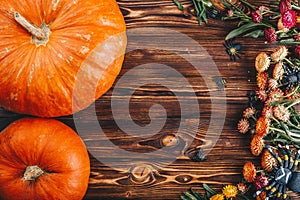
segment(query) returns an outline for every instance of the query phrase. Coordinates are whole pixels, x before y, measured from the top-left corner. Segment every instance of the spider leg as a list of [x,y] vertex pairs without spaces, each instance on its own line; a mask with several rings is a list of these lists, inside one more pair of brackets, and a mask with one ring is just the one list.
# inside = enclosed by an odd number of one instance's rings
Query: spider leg
[[283,193],[284,185],[280,185],[278,189],[278,191],[277,195],[276,195],[278,199],[280,199]]
[[284,185],[282,191],[282,195],[283,193],[282,198],[283,199],[287,199],[288,197],[287,193],[286,192],[286,185]]
[[292,172],[294,172],[297,168],[299,162],[300,154],[300,150],[298,150],[295,157],[292,168],[291,169]]
[[290,154],[291,156],[291,154],[289,150],[289,146],[287,144],[285,149],[279,144],[278,144],[279,150],[280,148],[282,155],[283,153],[284,159],[283,164],[284,168],[288,168],[290,163],[289,162],[289,158],[291,158]]
[[269,145],[265,145],[265,146],[267,149],[271,154],[277,161],[279,165],[279,166],[283,166],[282,159],[276,154],[274,152]]

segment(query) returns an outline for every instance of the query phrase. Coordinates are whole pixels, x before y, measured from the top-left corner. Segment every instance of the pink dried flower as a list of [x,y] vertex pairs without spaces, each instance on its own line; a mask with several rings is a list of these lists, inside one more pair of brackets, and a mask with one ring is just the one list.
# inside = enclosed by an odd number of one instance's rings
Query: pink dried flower
[[253,22],[258,23],[260,23],[262,20],[262,14],[260,10],[254,10],[256,11],[252,11],[251,14],[251,15]]
[[295,11],[291,10],[287,10],[289,11],[284,12],[282,16],[282,21],[283,25],[287,28],[291,28],[295,26],[296,25],[297,17]]
[[247,119],[251,118],[256,112],[256,109],[253,107],[249,107],[245,109],[243,113],[243,117]]
[[271,119],[269,118],[273,117],[273,107],[270,107],[266,105],[263,107],[262,114],[263,117],[264,115],[267,119]]
[[245,183],[240,182],[240,183],[237,184],[237,187],[239,191],[243,194],[245,194],[247,191],[247,187]]
[[244,118],[240,120],[238,124],[238,130],[239,132],[244,134],[248,132],[250,125],[248,120]]
[[268,82],[268,87],[274,90],[275,89],[278,87],[278,83],[276,79],[269,79]]
[[269,184],[268,178],[266,176],[262,175],[258,176],[257,176],[254,181],[255,186],[257,191],[258,190],[259,190],[263,188]]
[[288,121],[290,117],[290,113],[288,109],[287,109],[282,105],[278,105],[273,108],[274,116],[278,119],[283,121],[286,122]]
[[277,101],[281,100],[284,95],[284,94],[281,89],[277,88],[276,89],[271,91],[269,94],[269,100],[268,98],[269,103],[276,101]]
[[291,0],[281,0],[280,3],[280,13],[282,14],[286,12],[287,11],[292,9]]
[[264,34],[265,38],[267,41],[267,42],[271,43],[271,44],[276,42],[277,40],[277,35],[275,29],[272,27],[268,27],[270,28],[265,28],[264,30]]
[[228,10],[227,15],[228,17],[232,17],[234,14],[233,10]]

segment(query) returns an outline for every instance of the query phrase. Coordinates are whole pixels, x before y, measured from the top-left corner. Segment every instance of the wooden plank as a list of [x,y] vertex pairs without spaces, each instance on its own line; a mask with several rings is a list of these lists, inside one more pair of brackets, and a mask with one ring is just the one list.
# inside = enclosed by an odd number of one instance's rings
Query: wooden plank
[[[234,27],[234,23],[210,19],[207,25],[199,26],[195,17],[189,12],[183,13],[176,8],[171,0],[146,0],[142,1],[128,0],[119,0],[118,2],[125,18],[128,30],[149,27],[169,29],[183,34],[195,41],[204,48],[215,63],[221,76],[227,82],[224,91],[215,84],[209,88],[204,80],[208,78],[213,83],[211,72],[207,69],[201,73],[180,55],[170,51],[154,49],[157,44],[153,43],[153,48],[137,49],[126,54],[123,68],[117,80],[116,84],[131,70],[138,66],[151,63],[157,63],[169,66],[186,78],[191,87],[186,87],[178,82],[171,91],[163,85],[155,84],[161,82],[173,84],[178,76],[167,74],[165,78],[152,78],[156,71],[149,71],[149,84],[136,88],[134,82],[137,78],[133,76],[133,80],[126,85],[119,88],[118,92],[113,95],[114,87],[89,108],[96,111],[96,118],[105,134],[99,134],[98,128],[95,124],[95,117],[87,110],[75,115],[57,118],[78,131],[88,147],[91,159],[91,172],[89,188],[85,199],[179,199],[180,194],[192,187],[197,191],[203,191],[200,184],[207,183],[218,190],[226,183],[237,183],[241,178],[240,172],[245,161],[252,161],[259,166],[259,158],[253,157],[249,150],[249,140],[247,136],[239,134],[236,129],[237,122],[241,116],[242,111],[247,105],[247,93],[256,87],[255,82],[255,70],[253,66],[254,59],[258,51],[271,49],[272,45],[265,45],[263,40],[246,39],[239,38],[235,41],[243,44],[242,57],[235,62],[231,62],[223,46],[225,36]],[[133,121],[142,128],[152,123],[149,109],[156,104],[160,104],[165,110],[157,108],[155,114],[152,118],[166,120],[164,126],[155,133],[140,132],[137,136],[120,129],[116,121],[126,125]],[[190,160],[187,152],[192,151],[202,145],[206,146],[217,138],[217,142],[213,149],[209,152],[204,162],[195,162]],[[0,129],[4,128],[11,122],[21,116],[0,109]],[[200,120],[200,126],[195,130],[188,127],[182,130],[180,137],[176,137],[182,118],[192,124]],[[197,105],[189,105],[200,109],[200,119],[197,112],[185,108],[181,110],[180,103],[186,104],[190,102],[190,97],[195,94]],[[222,123],[222,115],[226,118],[221,134],[207,136],[208,127],[217,127],[218,123]],[[180,53],[199,58],[199,52],[187,51],[192,47],[174,40],[174,49],[179,46],[188,50]],[[121,113],[115,117],[111,107],[112,95],[114,100],[122,102],[130,99],[130,106],[116,106],[114,112]],[[128,157],[128,154],[118,154],[116,148],[131,152],[135,157]],[[151,33],[143,36],[148,44],[152,43]],[[182,0],[183,4],[187,8],[191,7],[190,0]],[[212,112],[221,117],[211,121]],[[131,120],[123,111],[128,107]],[[140,77],[140,81],[147,79],[147,74]],[[134,91],[132,95],[127,95],[126,91]],[[212,101],[217,103],[212,111]],[[147,157],[150,153],[158,159]],[[182,112],[189,112],[189,115],[182,116]],[[113,167],[104,165],[108,161]],[[259,4],[267,1],[255,1]],[[187,140],[191,140],[191,144],[186,144]],[[179,103],[178,97],[183,98]],[[223,91],[225,96],[220,95]],[[133,43],[137,41],[127,41]],[[299,196],[294,196],[296,200]]]

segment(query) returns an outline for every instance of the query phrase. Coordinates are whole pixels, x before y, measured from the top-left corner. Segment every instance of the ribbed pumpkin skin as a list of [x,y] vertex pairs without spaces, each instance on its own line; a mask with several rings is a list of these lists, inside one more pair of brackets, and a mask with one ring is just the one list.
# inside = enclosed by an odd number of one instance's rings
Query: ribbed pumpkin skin
[[[56,200],[60,199],[65,200],[81,200],[87,191],[90,169],[90,163],[88,154],[84,144],[78,135],[72,129],[60,122],[52,119],[45,119],[25,118],[14,122],[1,132],[0,137],[0,199],[17,200]],[[36,165],[44,170],[44,174],[40,175],[35,181],[30,181],[22,179],[25,170],[27,166],[33,166]]]
[[[115,0],[0,0],[0,98],[0,106],[18,113],[44,117],[53,117],[69,115],[84,109],[105,93],[112,85],[121,69],[126,47],[126,28],[124,19]],[[17,22],[14,17],[14,12],[18,12],[32,24],[40,28],[43,23],[49,26],[51,31],[48,42],[44,45],[36,45],[32,40],[32,35]],[[116,39],[108,45],[104,44],[111,36]],[[88,90],[93,92],[92,97],[85,97]],[[75,84],[79,87],[84,87],[80,90],[75,88]],[[79,72],[81,79],[77,80]],[[84,64],[89,66],[81,68]],[[113,61],[107,62],[106,58]],[[75,96],[73,90],[77,90]]]

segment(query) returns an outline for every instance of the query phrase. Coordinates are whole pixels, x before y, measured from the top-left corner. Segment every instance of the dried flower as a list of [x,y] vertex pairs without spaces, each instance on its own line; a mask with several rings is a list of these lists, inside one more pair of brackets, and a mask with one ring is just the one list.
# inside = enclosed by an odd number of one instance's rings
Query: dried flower
[[300,45],[297,45],[294,50],[294,52],[296,56],[296,57],[300,59]]
[[265,28],[264,30],[264,34],[265,38],[267,41],[267,42],[271,43],[271,44],[276,42],[277,41],[277,37],[276,30],[272,27],[268,27],[270,28]]
[[268,119],[271,119],[269,118],[273,117],[273,107],[270,107],[266,105],[263,107],[262,113],[262,117],[263,116]]
[[269,119],[265,116],[261,116],[256,122],[256,135],[262,138],[266,135],[268,134],[270,123]]
[[256,200],[266,200],[267,196],[266,192],[263,192],[259,194],[256,198]]
[[290,117],[290,113],[288,109],[287,109],[281,104],[279,105],[278,105],[273,108],[274,116],[278,119],[283,121],[286,122],[288,121]]
[[282,62],[280,62],[276,64],[273,70],[273,78],[277,80],[281,80],[283,76],[284,72],[283,66]]
[[280,17],[277,23],[277,26],[278,30],[282,31],[283,32],[287,32],[290,30],[284,26],[282,22],[282,17]]
[[278,87],[278,83],[276,79],[269,79],[268,82],[268,87],[274,90],[275,89]]
[[236,186],[230,185],[226,185],[228,186],[223,187],[223,190],[222,191],[226,198],[235,198],[237,196],[238,192],[238,190]]
[[285,12],[282,15],[282,22],[285,27],[290,29],[291,28],[295,26],[296,25],[297,17],[295,11],[291,10],[289,10]]
[[251,141],[250,145],[251,153],[255,156],[259,156],[261,153],[264,147],[264,143],[263,139],[259,136],[258,135],[254,135],[254,136]]
[[251,162],[246,162],[243,167],[243,169],[242,173],[245,180],[250,183],[253,182],[256,176],[256,170],[254,164]]
[[260,72],[262,73],[258,73],[257,76],[257,84],[259,89],[261,90],[265,90],[268,84],[268,76],[267,72]]
[[255,62],[255,67],[257,71],[261,73],[262,72],[266,71],[269,68],[270,64],[270,59],[268,55],[264,52],[259,53],[256,57]]
[[280,3],[280,13],[282,14],[289,10],[293,9],[292,8],[291,4],[291,0],[281,0]]
[[273,90],[269,93],[269,97],[268,102],[269,103],[281,100],[282,99],[284,94],[281,89],[277,88],[274,90]]
[[248,120],[244,118],[240,120],[238,124],[238,130],[239,132],[244,134],[248,132],[250,125]]
[[286,57],[288,53],[288,49],[284,46],[281,46],[277,47],[271,55],[272,56],[270,56],[273,61],[278,62],[282,60]]
[[268,178],[266,176],[262,175],[258,176],[257,176],[254,181],[254,184],[256,188],[256,190],[260,190],[261,189],[269,184]]
[[269,172],[271,172],[273,170],[274,166],[277,166],[277,161],[267,149],[264,149],[261,157],[261,165],[263,169]]
[[229,17],[233,17],[234,13],[233,10],[228,10],[227,15]]
[[246,184],[245,184],[241,182],[237,184],[237,187],[239,191],[243,194],[245,194],[247,192],[247,188]]
[[262,20],[262,14],[260,10],[254,10],[256,11],[252,11],[251,14],[251,15],[253,22],[258,23],[260,23]]
[[214,195],[211,197],[210,196],[210,200],[224,200],[224,195],[222,194],[218,194]]
[[257,94],[259,99],[263,102],[265,102],[267,100],[268,96],[265,90],[260,90],[256,91],[256,93]]
[[251,118],[256,112],[256,109],[253,107],[249,107],[245,109],[243,113],[243,117],[247,119]]

